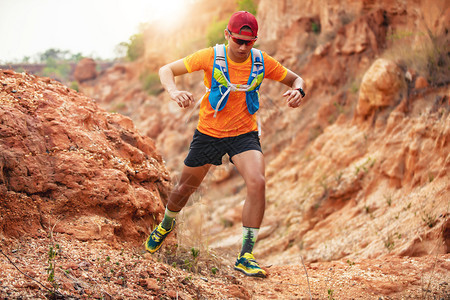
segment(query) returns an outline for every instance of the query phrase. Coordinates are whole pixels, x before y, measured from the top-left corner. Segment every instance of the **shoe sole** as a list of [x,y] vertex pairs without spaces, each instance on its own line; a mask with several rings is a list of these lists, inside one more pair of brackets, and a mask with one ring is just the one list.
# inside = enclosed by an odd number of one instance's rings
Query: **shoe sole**
[[234,269],[241,272],[247,276],[254,277],[265,278],[268,276],[260,271],[257,273],[248,273],[244,270],[235,266]]

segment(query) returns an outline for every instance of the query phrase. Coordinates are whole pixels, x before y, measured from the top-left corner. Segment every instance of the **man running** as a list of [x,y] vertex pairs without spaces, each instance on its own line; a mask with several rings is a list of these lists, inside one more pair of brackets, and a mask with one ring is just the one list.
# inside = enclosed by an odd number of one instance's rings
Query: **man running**
[[226,153],[245,181],[247,192],[242,214],[243,234],[242,248],[234,267],[248,276],[266,277],[266,272],[258,264],[253,255],[253,248],[263,219],[265,208],[265,164],[258,134],[258,126],[255,114],[259,107],[259,88],[263,78],[276,80],[291,88],[283,94],[289,107],[296,108],[302,103],[304,83],[302,78],[286,68],[266,53],[252,48],[257,39],[258,25],[256,18],[250,12],[240,11],[232,15],[224,32],[227,45],[220,45],[200,50],[186,57],[163,66],[159,72],[161,83],[172,99],[182,108],[186,108],[194,104],[194,97],[189,91],[178,90],[173,77],[201,70],[204,70],[204,83],[208,90],[201,101],[198,125],[192,140],[179,181],[170,194],[163,221],[157,226],[145,242],[146,250],[152,253],[158,250],[166,237],[174,229],[176,216],[186,204],[190,196],[199,186],[212,165],[220,165],[223,157]]

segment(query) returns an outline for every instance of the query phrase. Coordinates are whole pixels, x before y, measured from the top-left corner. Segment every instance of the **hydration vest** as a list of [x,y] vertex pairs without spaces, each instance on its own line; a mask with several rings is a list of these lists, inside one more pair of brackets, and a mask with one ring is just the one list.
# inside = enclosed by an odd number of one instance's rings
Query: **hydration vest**
[[251,48],[251,53],[252,65],[251,70],[247,84],[234,84],[230,82],[225,45],[221,44],[214,47],[214,62],[209,99],[210,104],[215,111],[214,117],[224,108],[227,102],[230,92],[243,91],[246,95],[246,102],[249,113],[253,115],[259,108],[259,89],[264,77],[265,70],[263,56],[261,51],[256,49]]

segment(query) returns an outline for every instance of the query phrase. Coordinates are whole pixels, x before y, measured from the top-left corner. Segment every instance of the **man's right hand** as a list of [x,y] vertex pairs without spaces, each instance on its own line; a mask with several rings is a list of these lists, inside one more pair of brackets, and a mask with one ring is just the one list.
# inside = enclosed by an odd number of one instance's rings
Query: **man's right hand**
[[172,100],[174,100],[180,107],[185,108],[189,107],[190,105],[195,103],[194,97],[193,97],[192,93],[191,93],[187,91],[183,91],[175,90],[176,91],[172,91],[169,93]]
[[168,64],[160,68],[159,73],[161,83],[166,91],[169,93],[171,99],[177,103],[180,107],[185,108],[189,107],[190,105],[194,103],[194,97],[190,92],[178,90],[176,86],[174,77],[188,73],[188,71],[182,59],[173,62]]

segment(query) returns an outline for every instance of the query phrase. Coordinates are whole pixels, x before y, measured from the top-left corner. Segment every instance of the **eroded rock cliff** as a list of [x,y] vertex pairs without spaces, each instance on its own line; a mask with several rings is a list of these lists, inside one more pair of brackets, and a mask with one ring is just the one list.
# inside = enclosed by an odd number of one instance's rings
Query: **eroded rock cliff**
[[99,108],[94,101],[48,78],[40,78],[28,74],[2,70],[0,74],[1,127],[0,152],[0,191],[2,199],[0,225],[2,237],[21,237],[24,233],[37,234],[45,228],[52,227],[54,231],[69,234],[80,240],[105,239],[111,242],[140,240],[163,211],[162,200],[166,198],[170,183],[169,176],[152,140],[138,133],[131,119],[118,114],[109,113]]

